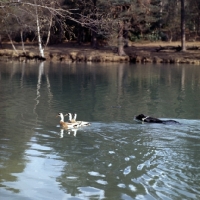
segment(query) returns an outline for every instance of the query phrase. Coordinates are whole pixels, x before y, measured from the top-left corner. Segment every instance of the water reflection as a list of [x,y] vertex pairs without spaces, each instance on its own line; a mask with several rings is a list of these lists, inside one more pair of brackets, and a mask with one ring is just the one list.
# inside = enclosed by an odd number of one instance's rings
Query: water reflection
[[[0,68],[0,105],[1,109],[0,116],[0,188],[1,198],[32,199],[92,199],[200,199],[199,184],[200,156],[199,152],[200,142],[199,107],[197,103],[200,98],[200,70],[199,66],[145,65],[105,64],[86,65],[78,64],[69,65],[46,63],[23,64],[15,63],[4,63]],[[79,113],[80,118],[92,122],[92,126],[66,130],[60,129],[55,114],[61,111]],[[142,113],[161,118],[169,118],[178,120],[182,125],[141,124],[133,121],[133,116]]]
[[75,138],[78,130],[78,128],[75,128],[73,129],[64,130],[66,129],[60,129],[60,138],[63,138],[64,136],[64,131],[66,131],[69,135],[72,134]]
[[37,105],[39,104],[40,91],[41,83],[41,79],[44,69],[44,63],[42,63],[44,62],[40,63],[38,73],[38,80],[36,92],[36,98],[35,99],[36,103],[33,110],[35,114],[37,117],[35,118],[38,118],[38,116],[36,112]]

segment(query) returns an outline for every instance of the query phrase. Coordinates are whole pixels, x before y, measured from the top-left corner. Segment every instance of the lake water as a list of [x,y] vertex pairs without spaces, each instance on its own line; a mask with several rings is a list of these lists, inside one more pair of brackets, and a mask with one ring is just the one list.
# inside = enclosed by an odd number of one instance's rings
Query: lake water
[[[21,63],[0,63],[0,200],[59,200],[104,199],[112,200],[125,199],[147,200],[160,199],[170,200],[191,199],[200,199],[200,67],[188,65],[137,65],[116,63],[112,64],[84,64],[36,63],[29,64]],[[80,128],[76,130],[61,130],[59,126],[59,120],[56,116],[58,112],[69,113],[78,113],[78,120],[90,121],[92,126]],[[173,119],[179,121],[182,125],[144,124],[134,121],[134,116],[141,113],[163,119]]]

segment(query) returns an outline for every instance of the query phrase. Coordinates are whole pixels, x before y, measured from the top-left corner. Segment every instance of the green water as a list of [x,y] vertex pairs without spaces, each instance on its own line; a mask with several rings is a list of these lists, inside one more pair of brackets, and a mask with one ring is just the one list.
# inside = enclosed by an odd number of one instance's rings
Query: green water
[[[8,63],[0,63],[0,188],[0,199],[14,199],[25,200],[84,199],[151,199],[200,199],[200,72],[200,67],[188,65],[156,65],[102,64],[84,64],[36,63],[32,64]],[[79,128],[78,130],[61,130],[59,126],[59,120],[56,116],[58,112],[78,114],[78,120],[90,121],[92,126]],[[164,119],[175,119],[182,125],[142,124],[134,121],[134,116],[141,113]]]

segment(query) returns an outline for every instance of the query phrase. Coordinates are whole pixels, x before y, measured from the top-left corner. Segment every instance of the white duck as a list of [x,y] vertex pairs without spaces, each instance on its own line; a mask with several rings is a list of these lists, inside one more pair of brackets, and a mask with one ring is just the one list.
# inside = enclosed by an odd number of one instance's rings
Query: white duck
[[79,124],[81,123],[75,122],[77,123],[72,123],[64,122],[64,115],[61,113],[57,113],[59,114],[55,117],[60,117],[61,118],[60,122],[60,126],[64,129],[77,128],[82,125]]
[[77,115],[75,112],[73,120],[72,118],[72,114],[70,113],[68,113],[64,116],[67,116],[68,114],[69,118],[69,123],[77,123],[81,126],[87,126],[92,125],[88,122],[82,121],[76,121]]

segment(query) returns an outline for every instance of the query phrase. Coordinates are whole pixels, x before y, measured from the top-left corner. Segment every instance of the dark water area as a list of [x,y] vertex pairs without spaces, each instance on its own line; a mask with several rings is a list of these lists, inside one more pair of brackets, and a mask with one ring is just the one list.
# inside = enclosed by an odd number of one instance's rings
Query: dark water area
[[[36,63],[29,64],[23,63],[0,63],[0,199],[39,200],[68,199],[72,200],[89,199],[145,199],[149,200],[158,199],[200,199],[200,67],[193,65],[138,65],[114,63],[110,64],[82,64]],[[77,113],[78,119],[90,122],[91,126],[67,130],[60,129],[59,120],[56,116],[58,112],[67,113]],[[163,119],[173,119],[181,124],[154,124],[140,123],[134,120],[134,116],[141,113]]]

